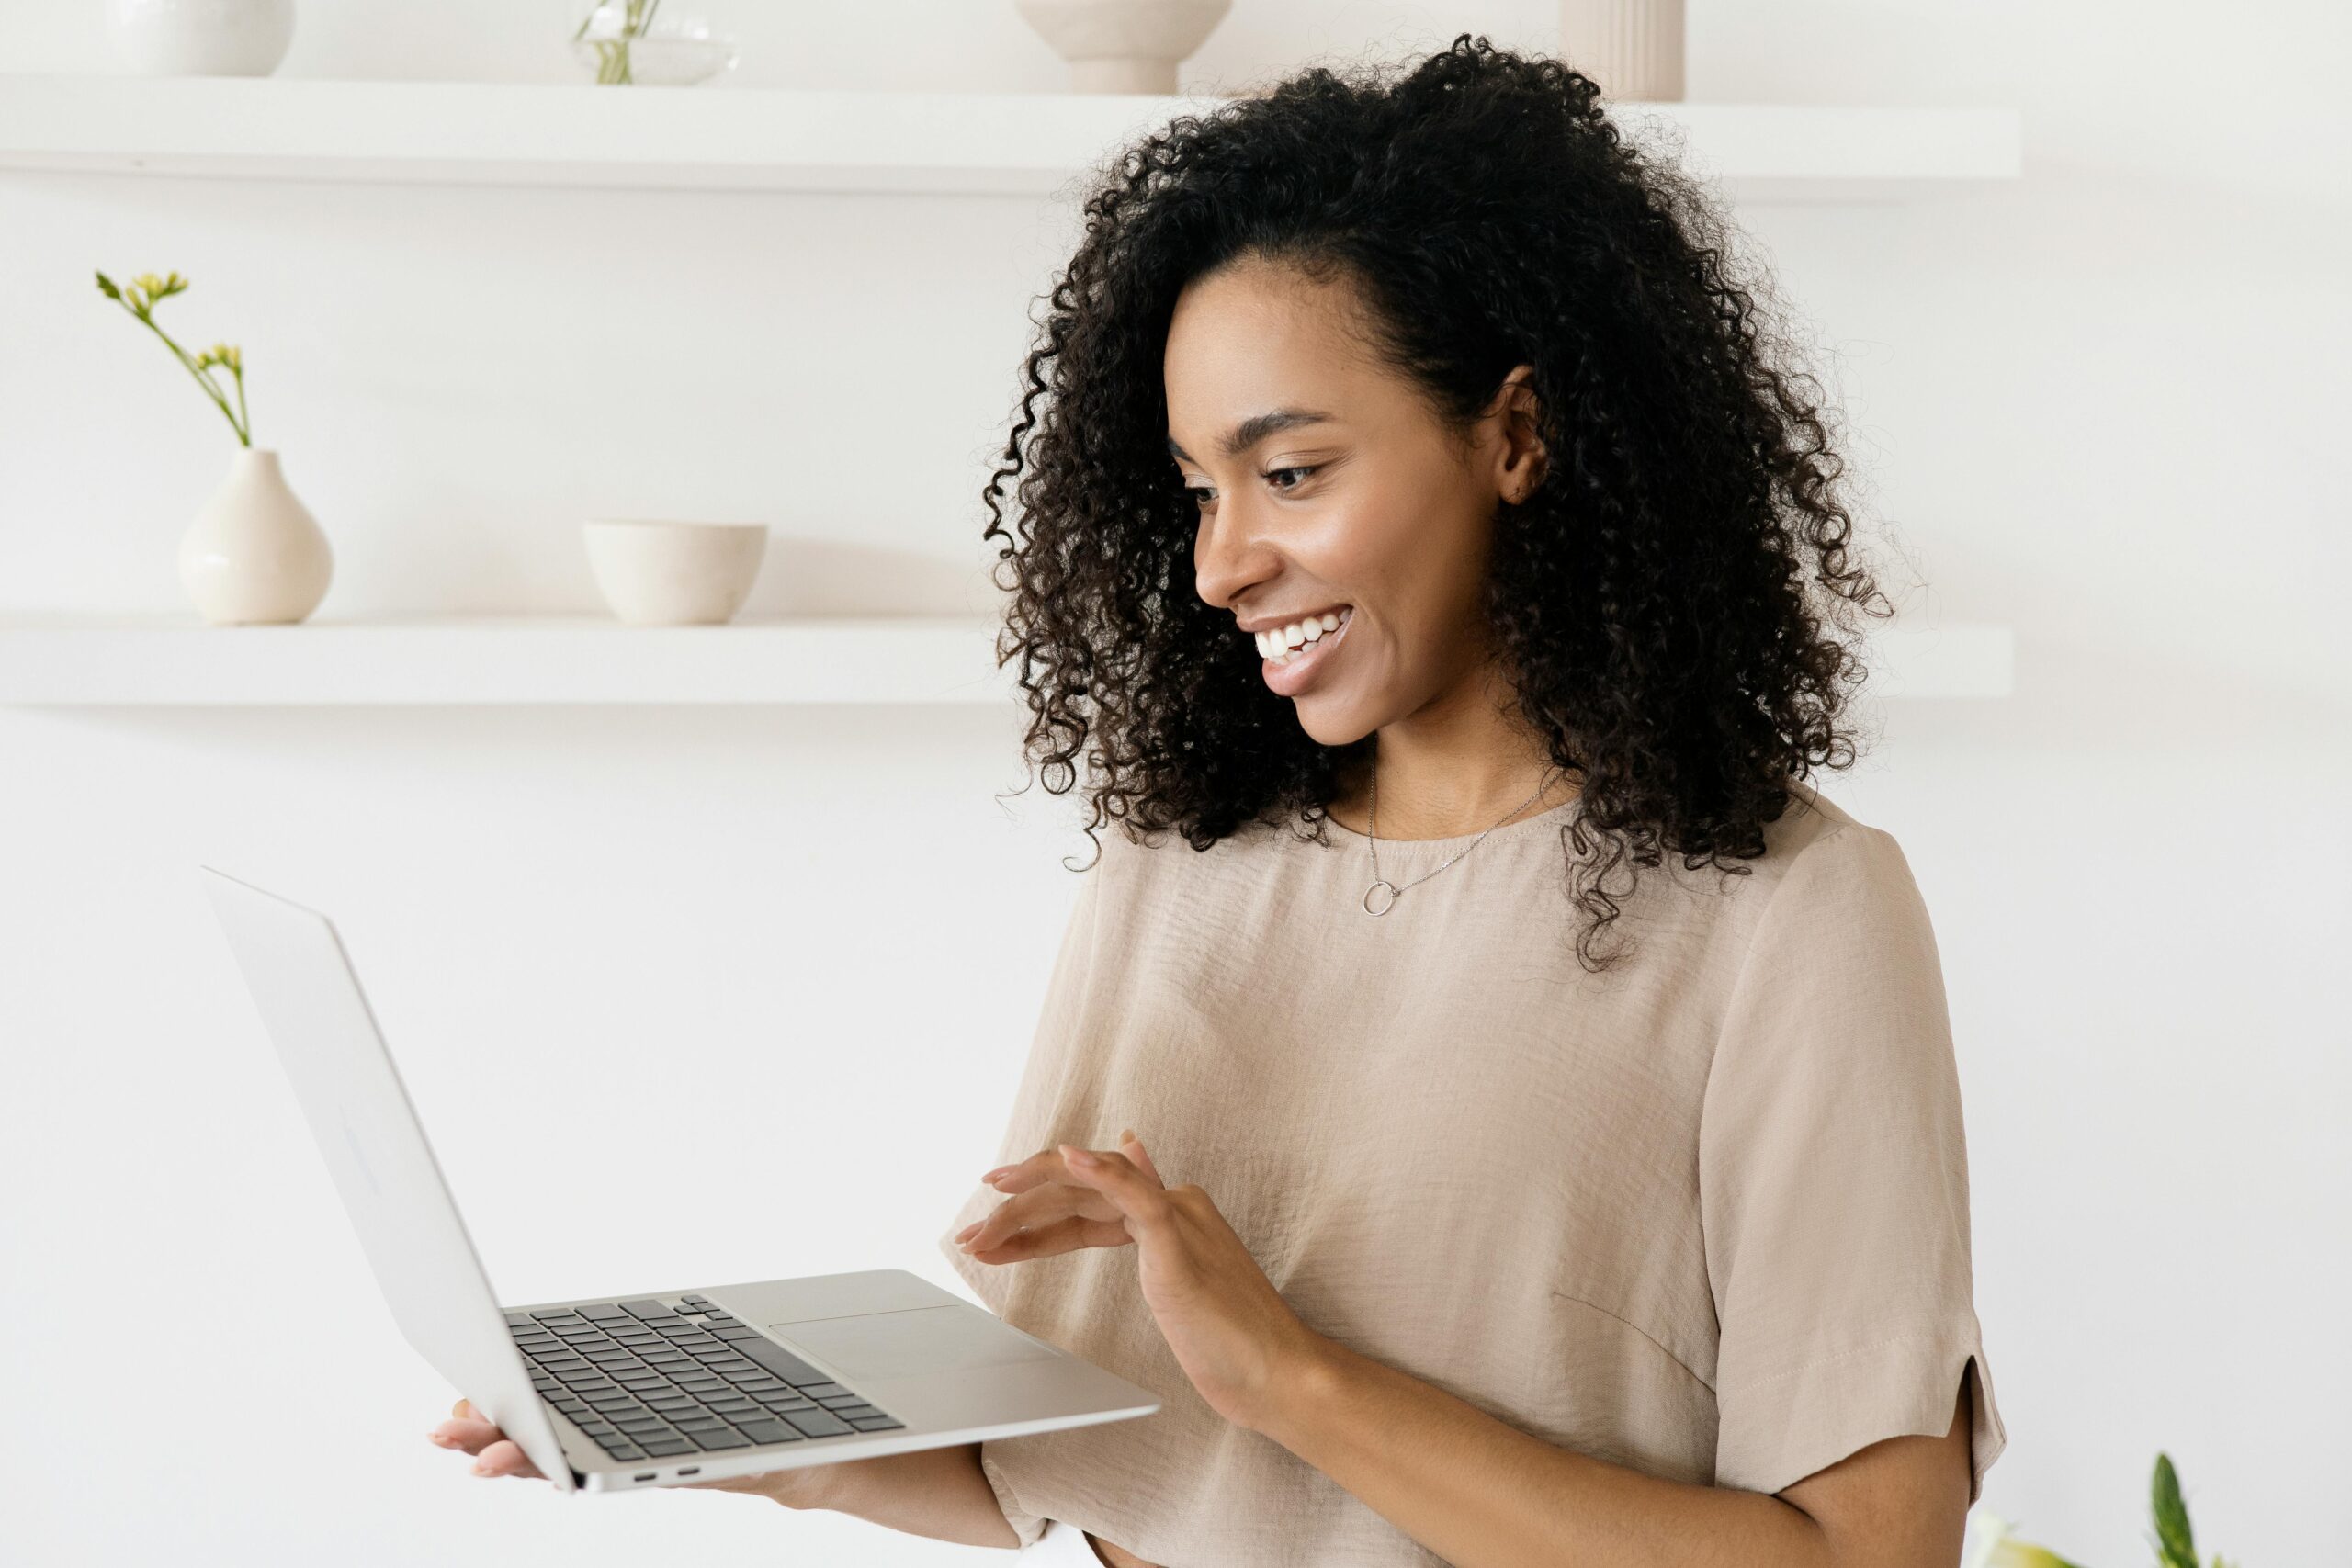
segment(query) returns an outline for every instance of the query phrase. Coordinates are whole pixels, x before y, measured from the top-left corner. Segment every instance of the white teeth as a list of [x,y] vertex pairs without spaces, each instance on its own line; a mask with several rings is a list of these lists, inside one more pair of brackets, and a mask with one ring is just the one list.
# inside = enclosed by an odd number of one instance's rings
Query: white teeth
[[1279,667],[1287,663],[1298,651],[1344,626],[1352,614],[1352,606],[1335,612],[1329,612],[1317,617],[1253,635],[1261,657],[1269,659]]

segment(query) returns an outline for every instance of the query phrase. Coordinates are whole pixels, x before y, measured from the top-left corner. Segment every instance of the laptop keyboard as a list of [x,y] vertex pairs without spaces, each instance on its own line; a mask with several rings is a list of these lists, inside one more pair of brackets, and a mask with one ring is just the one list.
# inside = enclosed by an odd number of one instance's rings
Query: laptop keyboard
[[698,1294],[685,1294],[674,1305],[656,1299],[634,1299],[504,1315],[538,1393],[616,1461],[777,1444],[899,1427],[904,1425]]

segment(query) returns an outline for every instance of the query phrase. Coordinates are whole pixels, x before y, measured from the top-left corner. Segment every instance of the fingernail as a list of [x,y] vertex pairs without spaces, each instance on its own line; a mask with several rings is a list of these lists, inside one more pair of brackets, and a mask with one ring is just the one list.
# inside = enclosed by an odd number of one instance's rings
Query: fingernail
[[1069,1163],[1082,1168],[1091,1168],[1099,1163],[1097,1156],[1091,1151],[1074,1148],[1069,1145],[1061,1145],[1065,1159]]
[[984,1184],[993,1183],[996,1179],[1009,1170],[1010,1167],[999,1167],[984,1173],[979,1179]]
[[1132,1129],[1123,1130],[1120,1140],[1123,1144],[1138,1141]]
[[978,1232],[985,1222],[976,1222],[957,1234],[956,1239],[960,1243],[967,1240]]

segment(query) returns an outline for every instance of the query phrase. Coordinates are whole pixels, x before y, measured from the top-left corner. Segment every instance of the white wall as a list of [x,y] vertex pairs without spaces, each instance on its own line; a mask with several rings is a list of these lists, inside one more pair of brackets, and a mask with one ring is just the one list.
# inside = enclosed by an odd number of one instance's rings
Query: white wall
[[[45,1564],[1003,1561],[717,1493],[574,1505],[538,1486],[478,1483],[423,1438],[452,1395],[392,1332],[193,876],[218,863],[335,914],[506,1300],[896,1264],[955,1287],[931,1244],[994,1150],[1071,889],[1069,804],[1024,794],[1010,718],[978,710],[0,710],[0,1561]],[[2347,937],[2345,489],[2335,470],[2352,338],[2344,12],[2327,6],[1695,4],[1689,83],[1696,99],[2022,105],[2027,179],[1912,207],[1747,213],[1829,355],[1873,513],[1925,581],[1918,614],[2017,624],[2015,698],[1891,708],[1877,752],[1828,792],[1904,841],[1936,918],[1956,1019],[1974,1175],[1978,1306],[2011,1439],[1985,1504],[2086,1564],[2146,1560],[2145,1480],[2160,1446],[2181,1466],[2203,1543],[2255,1565],[2342,1558],[2352,1194],[2339,965]],[[766,517],[777,536],[752,610],[966,604],[985,589],[977,492],[1012,404],[1029,306],[1069,242],[1064,220],[1017,200],[343,187],[0,174],[0,609],[185,610],[172,552],[230,457],[230,434],[89,276],[177,268],[196,286],[168,309],[191,337],[243,344],[255,429],[334,538],[338,580],[321,615],[595,607],[575,527],[591,512]],[[1055,90],[1061,66],[1005,5],[707,5],[743,38],[743,85]],[[283,75],[560,78],[575,5],[310,5]],[[1403,6],[1242,0],[1183,78],[1212,92],[1329,54],[1418,52],[1464,30],[1553,48],[1549,3]],[[99,6],[0,0],[0,71],[110,70]]]

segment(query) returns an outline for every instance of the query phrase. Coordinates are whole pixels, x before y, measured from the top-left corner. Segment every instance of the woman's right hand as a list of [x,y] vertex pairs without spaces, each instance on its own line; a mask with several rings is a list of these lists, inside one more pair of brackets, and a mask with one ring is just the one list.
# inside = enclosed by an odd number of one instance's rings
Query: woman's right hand
[[[475,1455],[474,1474],[486,1477],[547,1478],[518,1445],[462,1397],[453,1407],[453,1416],[427,1433],[431,1442]],[[812,1466],[752,1475],[677,1483],[690,1488],[736,1491],[763,1495],[787,1506],[808,1507],[820,1473],[836,1467]]]
[[546,1479],[530,1459],[491,1421],[480,1415],[466,1398],[455,1403],[452,1417],[429,1432],[428,1439],[442,1447],[460,1450],[476,1457],[473,1473],[484,1476],[512,1476]]

